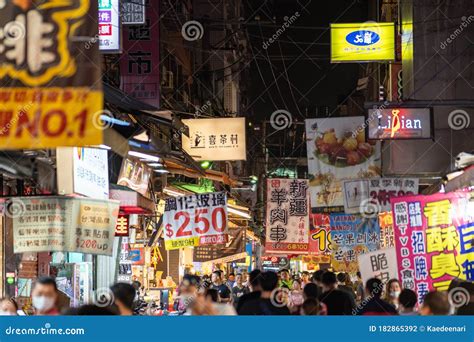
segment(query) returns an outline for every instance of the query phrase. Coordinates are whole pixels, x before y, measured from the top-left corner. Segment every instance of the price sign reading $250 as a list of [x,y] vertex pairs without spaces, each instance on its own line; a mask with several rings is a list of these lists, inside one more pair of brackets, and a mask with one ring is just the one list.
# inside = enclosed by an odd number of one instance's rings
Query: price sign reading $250
[[165,211],[163,215],[163,224],[166,249],[175,249],[189,246],[193,246],[215,244],[221,244],[227,242],[227,236],[226,232],[227,224],[227,210],[225,193],[211,193],[207,194],[199,194],[168,199],[166,200]]

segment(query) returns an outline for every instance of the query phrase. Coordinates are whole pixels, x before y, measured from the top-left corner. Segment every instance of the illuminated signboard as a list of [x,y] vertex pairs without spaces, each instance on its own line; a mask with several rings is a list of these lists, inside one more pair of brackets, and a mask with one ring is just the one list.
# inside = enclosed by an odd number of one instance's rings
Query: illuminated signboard
[[385,23],[367,22],[365,23],[357,23],[331,24],[331,63],[346,62],[360,62],[383,61],[391,61],[395,59],[395,23]]
[[370,109],[368,112],[368,138],[381,140],[392,139],[429,139],[433,137],[432,120],[430,108],[387,108],[383,109]]
[[120,11],[119,0],[99,0],[98,22],[99,28],[99,49],[103,52],[120,52]]

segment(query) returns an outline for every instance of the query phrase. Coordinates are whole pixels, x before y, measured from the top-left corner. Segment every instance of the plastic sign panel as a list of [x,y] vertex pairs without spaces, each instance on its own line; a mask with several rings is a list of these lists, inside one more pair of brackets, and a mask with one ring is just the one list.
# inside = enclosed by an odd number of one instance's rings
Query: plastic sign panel
[[308,180],[304,179],[267,179],[267,201],[266,234],[265,253],[307,254],[309,244],[309,201]]
[[383,249],[359,255],[358,258],[359,270],[360,270],[362,279],[364,284],[371,278],[378,278],[385,283],[392,279],[398,279],[398,271],[397,266],[396,251],[395,247],[390,247],[392,248]]
[[310,223],[309,244],[309,248],[308,253],[314,255],[321,255],[330,256],[331,252],[330,227],[330,216],[327,214],[310,214]]
[[93,41],[97,33],[97,4],[90,0],[73,0],[65,2],[49,0],[39,3],[32,1],[0,1],[0,84],[0,149],[38,149],[62,146],[75,146],[96,145],[102,143],[102,131],[98,117],[103,105],[103,94],[101,88],[100,56],[96,45],[92,44],[86,46],[85,41]]
[[120,42],[121,42],[120,9],[119,0],[98,0],[99,7],[98,16],[99,38],[99,47],[102,52],[120,52],[121,47]]
[[214,245],[226,243],[228,238],[227,233],[228,214],[227,211],[227,198],[225,192],[197,194],[166,199],[165,210],[163,214],[163,222],[162,226],[164,230],[165,246],[167,250],[177,249],[185,247],[207,245]]
[[368,112],[368,123],[369,139],[387,140],[408,139],[431,139],[433,136],[432,117],[430,108],[390,108],[388,109],[370,109]]
[[474,280],[474,213],[469,192],[454,192],[444,194],[440,193],[426,196],[408,196],[391,199],[393,215],[393,219],[399,276],[403,288],[411,289],[418,294],[418,303],[422,303],[425,295],[432,290],[446,291],[454,278],[470,281]]
[[112,255],[114,232],[119,209],[119,202],[115,201],[65,197],[20,197],[10,199],[6,210],[12,213],[14,253],[66,251],[102,255]]
[[145,24],[145,6],[146,0],[123,0],[121,6],[121,10],[122,24],[126,25],[130,25]]
[[75,193],[98,199],[109,199],[108,160],[108,154],[107,150],[90,148],[81,148],[73,147],[73,185]]
[[220,161],[229,160],[246,160],[246,133],[245,118],[220,118],[216,119],[196,119],[182,120],[185,125],[189,126],[189,138],[182,134],[182,145],[184,150],[196,160]]
[[330,24],[331,34],[331,63],[344,62],[361,62],[384,61],[393,61],[395,58],[395,23],[386,23],[367,22],[363,23]]

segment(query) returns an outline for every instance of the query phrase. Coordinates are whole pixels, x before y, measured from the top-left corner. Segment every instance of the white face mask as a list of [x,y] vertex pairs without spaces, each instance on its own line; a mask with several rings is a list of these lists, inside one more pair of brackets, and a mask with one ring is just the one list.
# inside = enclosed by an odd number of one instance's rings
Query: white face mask
[[391,297],[394,298],[398,298],[400,294],[400,291],[391,291],[390,294]]
[[53,298],[44,296],[34,296],[32,299],[32,303],[35,308],[40,311],[45,312],[49,311],[53,308],[55,304],[55,300]]
[[6,311],[0,310],[0,316],[16,316],[16,313],[13,313],[9,311]]

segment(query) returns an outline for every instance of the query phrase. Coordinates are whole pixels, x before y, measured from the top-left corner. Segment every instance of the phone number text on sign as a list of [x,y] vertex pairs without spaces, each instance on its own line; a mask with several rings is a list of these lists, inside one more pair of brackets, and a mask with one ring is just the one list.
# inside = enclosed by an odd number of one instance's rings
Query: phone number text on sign
[[216,193],[198,194],[166,199],[165,210],[163,216],[163,223],[165,242],[165,248],[168,250],[191,246],[223,244],[227,242],[227,200],[225,192],[220,192]]

